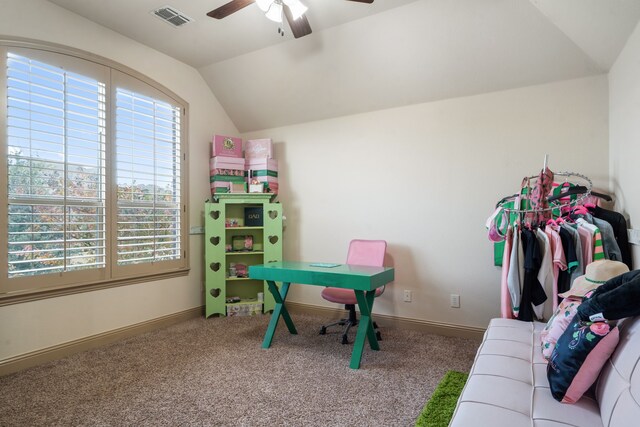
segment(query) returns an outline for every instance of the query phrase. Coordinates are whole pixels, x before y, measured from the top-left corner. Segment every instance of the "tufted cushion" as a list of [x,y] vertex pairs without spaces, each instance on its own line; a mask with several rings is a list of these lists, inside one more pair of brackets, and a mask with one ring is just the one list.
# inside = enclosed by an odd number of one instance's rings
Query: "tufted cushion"
[[605,364],[596,386],[596,397],[599,402],[603,424],[614,427],[623,426],[637,426],[640,419],[640,373],[640,316],[632,319],[625,319],[619,323],[620,336],[618,345],[615,352]]
[[478,351],[466,385],[459,399],[450,427],[486,426],[499,427],[557,427],[578,426],[637,427],[640,416],[640,319],[625,319],[618,325],[620,341],[614,353],[604,366],[596,384],[595,397],[585,394],[576,404],[570,405],[559,403],[552,397],[546,375],[547,364],[541,354],[539,334],[545,324],[535,322],[531,323],[508,319],[492,319]]
[[597,404],[594,399],[584,398],[574,405],[564,405],[554,400],[550,392],[546,374],[547,361],[542,357],[540,333],[545,323],[533,322],[525,322],[509,319],[493,319],[478,350],[469,378],[457,405],[450,427],[486,426],[499,427],[563,426],[602,427]]

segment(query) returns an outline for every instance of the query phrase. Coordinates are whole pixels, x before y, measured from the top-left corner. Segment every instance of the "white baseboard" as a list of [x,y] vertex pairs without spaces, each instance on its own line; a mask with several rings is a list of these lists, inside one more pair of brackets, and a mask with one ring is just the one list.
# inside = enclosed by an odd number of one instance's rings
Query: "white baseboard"
[[[473,327],[418,319],[404,318],[388,315],[373,313],[374,320],[381,326],[401,329],[416,330],[439,335],[460,337],[481,340],[485,331],[484,328]],[[291,313],[307,313],[336,319],[346,317],[344,309],[327,307],[295,302],[287,302],[286,306]]]
[[0,361],[0,376],[2,376],[58,359],[77,353],[109,344],[119,340],[176,324],[194,318],[204,315],[203,307],[196,307],[184,311],[106,332],[82,338],[65,343],[27,353]]

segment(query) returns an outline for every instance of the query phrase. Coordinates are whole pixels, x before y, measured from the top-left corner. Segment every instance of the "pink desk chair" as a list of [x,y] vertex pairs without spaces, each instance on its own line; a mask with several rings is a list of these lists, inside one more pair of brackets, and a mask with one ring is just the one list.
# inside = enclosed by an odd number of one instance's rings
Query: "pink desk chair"
[[[387,243],[383,240],[356,240],[351,241],[349,247],[346,264],[371,266],[382,267],[386,250]],[[320,332],[321,335],[326,334],[327,328],[335,325],[346,326],[342,336],[342,344],[348,344],[348,333],[350,328],[358,324],[355,308],[357,304],[355,293],[352,289],[326,287],[322,290],[321,295],[325,300],[336,303],[345,305],[345,309],[349,311],[349,317],[328,325],[322,326]],[[380,332],[377,329],[377,325],[374,321],[373,324],[377,339],[381,340]],[[384,292],[384,286],[376,289],[375,298]]]

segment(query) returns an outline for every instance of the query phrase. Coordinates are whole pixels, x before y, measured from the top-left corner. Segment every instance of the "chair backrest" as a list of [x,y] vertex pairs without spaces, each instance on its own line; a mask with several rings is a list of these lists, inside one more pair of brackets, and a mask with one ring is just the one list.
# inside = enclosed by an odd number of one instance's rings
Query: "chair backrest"
[[346,263],[354,265],[377,266],[383,266],[387,243],[383,240],[365,240],[355,239],[350,242]]

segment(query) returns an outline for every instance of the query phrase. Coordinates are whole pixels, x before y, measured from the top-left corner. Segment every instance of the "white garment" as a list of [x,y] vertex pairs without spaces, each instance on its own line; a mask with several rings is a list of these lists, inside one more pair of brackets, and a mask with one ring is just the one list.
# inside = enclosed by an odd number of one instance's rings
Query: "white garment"
[[523,252],[520,237],[520,231],[518,226],[514,225],[513,239],[507,281],[509,291],[511,298],[511,307],[515,317],[517,318],[519,312],[519,308],[521,296],[521,278],[524,276],[520,274],[520,265],[523,264],[521,255]]
[[533,308],[535,313],[539,320],[544,319],[549,319],[553,314],[553,287],[555,286],[553,272],[553,263],[549,238],[545,232],[538,228],[536,231],[536,236],[540,249],[542,261],[537,277],[547,296],[547,300],[542,304]]

